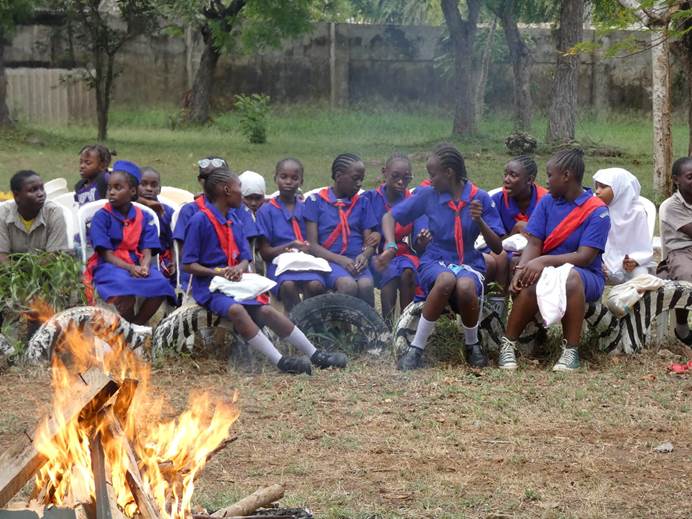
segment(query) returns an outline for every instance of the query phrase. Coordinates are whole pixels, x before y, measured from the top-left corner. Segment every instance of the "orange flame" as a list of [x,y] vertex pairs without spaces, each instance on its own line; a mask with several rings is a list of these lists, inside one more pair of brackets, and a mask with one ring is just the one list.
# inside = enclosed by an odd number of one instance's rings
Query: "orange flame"
[[[37,449],[48,460],[37,473],[34,494],[47,503],[70,506],[95,499],[95,487],[91,464],[90,440],[97,431],[101,433],[107,465],[107,477],[113,487],[116,501],[127,516],[133,517],[138,509],[125,474],[132,469],[127,449],[128,444],[134,452],[145,490],[154,500],[163,519],[181,519],[190,517],[194,482],[210,455],[229,435],[230,427],[240,414],[236,405],[237,396],[229,403],[204,393],[190,395],[187,410],[172,420],[164,421],[159,418],[165,402],[152,398],[148,393],[150,367],[134,354],[121,337],[109,344],[96,337],[85,335],[73,327],[65,331],[63,340],[58,344],[52,361],[53,419],[59,426],[57,435],[51,434],[47,418],[39,427],[34,443]],[[128,379],[137,379],[139,383],[127,411],[125,423],[121,423],[123,434],[112,434],[113,420],[117,420],[111,409],[85,421],[78,418],[70,419],[63,413],[73,395],[75,385],[80,383],[78,374],[98,365],[118,383]]]

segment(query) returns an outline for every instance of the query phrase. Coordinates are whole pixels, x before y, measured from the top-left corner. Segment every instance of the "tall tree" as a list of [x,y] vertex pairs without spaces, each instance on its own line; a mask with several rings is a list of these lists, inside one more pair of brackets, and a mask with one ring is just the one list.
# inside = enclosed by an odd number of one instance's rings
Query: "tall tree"
[[6,100],[7,90],[4,57],[5,46],[11,42],[11,38],[14,33],[17,23],[26,18],[30,15],[33,3],[32,0],[0,0],[0,126],[11,126],[12,122]]
[[459,0],[440,0],[442,10],[451,40],[454,56],[454,82],[455,110],[453,126],[453,134],[466,135],[475,133],[477,123],[476,118],[475,93],[476,83],[473,79],[476,77],[473,56],[473,46],[477,30],[477,25],[481,9],[481,0],[466,0],[467,12],[466,20],[463,18],[459,8]]
[[86,69],[90,86],[94,89],[97,109],[98,140],[104,141],[107,137],[109,112],[114,78],[116,74],[115,59],[117,54],[127,42],[140,35],[151,31],[156,23],[156,12],[149,0],[52,0],[52,6],[64,14],[70,27],[71,49],[77,48],[85,52],[89,58]]
[[213,86],[213,79],[221,54],[237,51],[241,45],[246,49],[256,50],[265,46],[276,46],[284,39],[302,34],[310,29],[313,11],[318,0],[157,0],[160,10],[172,21],[181,20],[200,31],[204,46],[199,65],[194,78],[190,100],[190,107],[187,117],[189,122],[199,124],[206,123],[209,119]]
[[583,34],[584,8],[584,0],[562,0],[560,8],[559,25],[557,32],[557,59],[556,68],[552,84],[552,93],[546,141],[551,144],[557,144],[572,140],[575,136],[577,105],[578,69],[580,58],[579,54],[569,52],[574,46],[582,40]]

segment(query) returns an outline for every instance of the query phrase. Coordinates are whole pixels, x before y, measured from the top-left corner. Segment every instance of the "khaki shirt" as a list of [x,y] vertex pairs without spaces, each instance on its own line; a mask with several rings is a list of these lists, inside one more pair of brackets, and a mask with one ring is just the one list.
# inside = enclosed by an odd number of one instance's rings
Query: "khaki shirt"
[[33,220],[31,228],[28,234],[18,212],[16,204],[13,200],[0,204],[0,253],[8,254],[35,251],[53,251],[68,250],[68,242],[64,217],[62,209],[52,202],[46,201],[40,212]]
[[663,258],[667,257],[669,251],[692,247],[692,237],[685,233],[680,231],[681,228],[688,224],[692,223],[692,205],[687,203],[678,191],[662,203],[659,210],[660,230],[661,234],[662,254]]

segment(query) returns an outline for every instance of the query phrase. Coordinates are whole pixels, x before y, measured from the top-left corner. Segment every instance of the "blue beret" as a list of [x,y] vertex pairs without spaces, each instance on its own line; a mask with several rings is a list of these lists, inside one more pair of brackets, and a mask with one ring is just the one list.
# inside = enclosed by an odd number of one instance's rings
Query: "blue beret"
[[123,160],[119,160],[114,163],[112,168],[113,172],[123,172],[129,174],[135,178],[139,184],[141,180],[141,172],[139,167],[133,162]]

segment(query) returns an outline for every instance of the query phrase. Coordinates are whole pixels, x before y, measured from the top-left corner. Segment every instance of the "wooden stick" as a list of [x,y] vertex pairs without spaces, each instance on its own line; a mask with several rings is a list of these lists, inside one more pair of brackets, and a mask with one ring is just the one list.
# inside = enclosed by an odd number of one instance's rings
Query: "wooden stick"
[[[216,454],[222,450],[231,443],[236,441],[238,438],[238,436],[234,436],[224,440],[213,450],[209,452],[205,459],[205,464],[209,462],[213,457]],[[174,471],[173,462],[169,460],[158,462],[158,467],[164,477],[170,479],[171,473]],[[201,471],[198,471],[195,477],[196,480],[201,474]],[[183,470],[181,474],[185,474],[187,471]]]
[[[8,450],[0,456],[0,507],[4,506],[26,483],[41,466],[47,461],[45,457],[39,453],[34,444],[35,432],[34,435],[23,438],[12,448]],[[78,377],[73,393],[63,414],[66,421],[70,421],[87,409],[89,414],[99,410],[105,403],[118,389],[118,384],[105,374],[98,368],[93,368]],[[49,435],[52,439],[59,433],[59,422],[50,416],[47,426]]]
[[138,381],[134,379],[125,379],[121,384],[113,406],[113,411],[117,419],[123,424],[127,424],[127,416],[128,410],[133,399],[138,385]]
[[102,442],[101,434],[97,432],[90,442],[92,472],[94,477],[95,491],[96,519],[124,519],[124,514],[121,513],[117,505],[111,484],[107,481],[106,470],[106,462]]
[[234,516],[247,516],[253,513],[259,508],[264,507],[280,499],[284,496],[285,488],[280,483],[259,489],[252,494],[244,498],[232,505],[221,509],[210,515],[215,518]]

